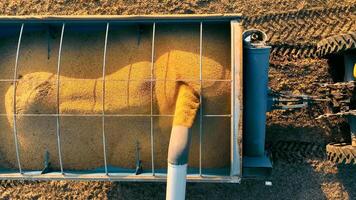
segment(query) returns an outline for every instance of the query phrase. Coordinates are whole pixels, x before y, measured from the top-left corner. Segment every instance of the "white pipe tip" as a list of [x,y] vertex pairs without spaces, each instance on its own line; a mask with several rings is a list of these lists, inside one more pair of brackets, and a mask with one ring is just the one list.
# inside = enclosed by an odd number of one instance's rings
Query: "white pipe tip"
[[272,182],[270,181],[265,181],[265,186],[272,186]]

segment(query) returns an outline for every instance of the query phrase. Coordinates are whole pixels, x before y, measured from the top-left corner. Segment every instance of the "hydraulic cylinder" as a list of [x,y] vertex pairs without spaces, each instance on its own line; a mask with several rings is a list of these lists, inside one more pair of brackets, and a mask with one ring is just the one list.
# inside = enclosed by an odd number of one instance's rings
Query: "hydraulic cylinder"
[[256,46],[250,45],[244,47],[244,118],[244,126],[243,151],[245,156],[256,157],[265,156],[265,142],[266,122],[267,102],[268,80],[269,59],[271,46]]

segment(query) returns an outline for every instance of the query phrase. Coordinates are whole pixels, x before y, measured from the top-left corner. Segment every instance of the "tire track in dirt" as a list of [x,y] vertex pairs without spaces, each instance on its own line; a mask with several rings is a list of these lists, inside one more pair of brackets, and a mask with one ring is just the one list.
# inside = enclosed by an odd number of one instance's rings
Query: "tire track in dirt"
[[[323,45],[329,44],[329,45],[334,46],[344,38],[340,36],[335,38],[331,36],[356,32],[356,4],[349,6],[342,6],[333,8],[321,9],[313,9],[290,12],[276,13],[253,17],[244,17],[244,26],[247,28],[255,28],[265,31],[269,37],[267,43],[273,47],[271,57],[281,57],[297,59],[300,58],[321,56],[321,52],[318,48],[318,43],[320,40],[324,41]],[[343,42],[338,49],[342,46],[350,47],[353,45],[343,45],[348,42]],[[331,47],[324,47],[323,54],[331,51],[325,51],[325,49]],[[330,37],[332,39],[324,39]]]

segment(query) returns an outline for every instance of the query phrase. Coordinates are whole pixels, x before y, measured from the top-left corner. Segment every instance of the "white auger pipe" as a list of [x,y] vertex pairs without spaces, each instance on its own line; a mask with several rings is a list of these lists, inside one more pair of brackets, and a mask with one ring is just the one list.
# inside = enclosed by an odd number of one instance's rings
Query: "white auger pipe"
[[188,128],[183,126],[173,126],[170,139],[168,155],[168,164],[167,183],[166,196],[166,200],[184,200],[186,191],[186,182],[187,168],[189,149],[191,137]]
[[168,163],[168,172],[167,183],[166,200],[183,200],[185,199],[186,187],[187,164],[181,165],[176,165]]

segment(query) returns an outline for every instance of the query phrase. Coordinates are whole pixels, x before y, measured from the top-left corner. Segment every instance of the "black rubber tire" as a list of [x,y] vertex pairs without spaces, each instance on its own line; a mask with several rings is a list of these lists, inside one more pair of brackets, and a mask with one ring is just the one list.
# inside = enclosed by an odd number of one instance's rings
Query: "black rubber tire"
[[322,40],[317,44],[317,56],[321,57],[325,56],[329,54],[334,54],[342,52],[347,50],[354,49],[356,48],[356,32],[352,32],[352,33],[345,34],[341,34],[329,37]]
[[342,143],[331,143],[326,146],[327,158],[331,161],[340,164],[352,165],[356,165],[356,147],[351,146],[350,144]]
[[298,162],[303,162],[308,158],[325,158],[325,149],[323,145],[314,143],[297,141],[278,141],[272,144],[272,151],[273,157],[275,161],[281,160],[293,163]]

